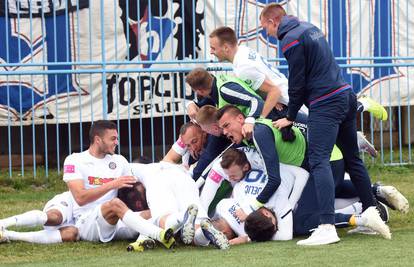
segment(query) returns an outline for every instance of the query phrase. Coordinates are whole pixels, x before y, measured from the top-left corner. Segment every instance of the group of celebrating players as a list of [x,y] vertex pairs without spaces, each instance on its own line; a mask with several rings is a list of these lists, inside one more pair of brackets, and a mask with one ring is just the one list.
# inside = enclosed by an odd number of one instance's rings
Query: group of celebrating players
[[[383,107],[368,97],[354,98],[348,84],[338,82],[329,84],[330,77],[337,81],[342,79],[332,54],[327,53],[321,58],[329,62],[309,63],[320,55],[315,52],[327,42],[317,28],[286,15],[279,4],[270,4],[262,10],[261,23],[268,33],[280,39],[283,52],[289,63],[289,80],[255,51],[239,44],[234,30],[228,27],[219,27],[209,35],[211,52],[221,61],[232,62],[234,75],[215,75],[202,68],[195,68],[186,77],[186,81],[198,97],[186,105],[190,121],[181,126],[178,139],[160,163],[130,163],[122,156],[114,153],[118,142],[117,126],[112,122],[103,120],[94,122],[89,133],[90,145],[88,150],[70,155],[65,159],[63,179],[69,190],[56,196],[47,203],[42,211],[35,210],[0,220],[0,242],[16,240],[46,244],[80,240],[98,242],[136,239],[127,249],[141,251],[155,247],[157,241],[168,249],[178,242],[203,246],[213,245],[221,249],[251,241],[290,240],[295,236],[311,235],[308,239],[297,241],[297,245],[322,245],[339,242],[335,227],[357,226],[348,233],[378,234],[391,240],[391,233],[387,224],[389,217],[388,208],[408,213],[409,205],[407,199],[394,187],[371,182],[359,156],[359,151],[365,151],[375,156],[375,149],[356,128],[356,112],[369,111],[375,118],[387,120],[387,112]],[[11,231],[8,227],[42,225],[45,230],[28,232]],[[312,71],[319,68],[328,68],[327,75],[312,80]],[[314,54],[301,63],[298,57],[299,49]],[[298,65],[308,66],[312,69],[298,71]]]

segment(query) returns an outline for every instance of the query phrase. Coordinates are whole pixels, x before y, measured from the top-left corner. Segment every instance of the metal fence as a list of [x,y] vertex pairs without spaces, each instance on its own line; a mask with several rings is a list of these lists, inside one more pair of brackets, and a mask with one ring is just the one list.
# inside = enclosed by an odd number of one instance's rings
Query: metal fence
[[412,88],[414,58],[413,25],[414,19],[408,15],[414,11],[414,4],[408,0],[325,0],[268,1],[228,0],[154,0],[150,1],[132,0],[75,0],[57,1],[2,0],[0,6],[0,166],[11,177],[17,174],[24,175],[28,170],[37,176],[39,165],[48,177],[48,168],[60,168],[66,155],[85,149],[88,145],[87,134],[91,121],[104,118],[117,121],[120,137],[118,151],[131,160],[136,156],[145,154],[155,160],[163,156],[177,137],[177,129],[185,120],[185,102],[195,97],[184,81],[185,74],[196,66],[204,66],[215,72],[231,71],[230,65],[217,62],[209,52],[209,33],[217,27],[225,25],[235,28],[240,44],[255,48],[288,76],[286,63],[275,38],[269,38],[260,26],[259,17],[262,8],[269,2],[281,2],[289,14],[311,22],[323,30],[343,71],[343,75],[357,93],[369,95],[385,106],[389,114],[388,121],[378,121],[366,114],[361,115],[359,125],[380,152],[380,156],[372,161],[384,164],[412,164],[413,121],[414,94]]

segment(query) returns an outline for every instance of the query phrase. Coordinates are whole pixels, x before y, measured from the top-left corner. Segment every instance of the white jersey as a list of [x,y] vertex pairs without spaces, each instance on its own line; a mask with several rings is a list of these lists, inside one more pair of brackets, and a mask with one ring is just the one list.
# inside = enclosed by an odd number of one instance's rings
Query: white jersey
[[281,91],[281,96],[279,102],[285,105],[287,105],[289,101],[288,90],[288,81],[284,74],[279,71],[278,69],[273,66],[257,52],[246,46],[240,45],[234,58],[233,63],[233,71],[236,77],[244,81],[249,85],[256,91],[259,89],[266,78],[272,81]]
[[[226,180],[233,184],[225,173],[220,163],[222,159],[220,156],[212,165],[212,167],[208,174],[202,191],[200,197],[203,208],[208,209],[208,208],[223,180]],[[250,147],[240,147],[236,149],[239,149],[245,153],[250,164],[252,169],[264,169],[264,164],[261,157],[256,148]]]
[[199,192],[197,187],[189,172],[185,168],[180,165],[164,162],[145,164],[135,163],[131,163],[131,169],[134,176],[143,184],[146,189],[147,202],[153,218],[158,218],[161,216],[186,210],[190,204],[195,204],[199,207],[198,218],[207,218],[207,213],[202,208],[200,203]]
[[[77,180],[83,180],[85,190],[99,187],[121,176],[132,175],[128,161],[123,156],[115,154],[111,155],[107,154],[102,160],[91,155],[87,149],[86,151],[79,153],[74,153],[65,158],[63,180],[66,182]],[[115,198],[117,195],[118,190],[114,189],[92,202],[82,206],[79,206],[74,200],[73,207],[73,215],[76,220],[80,215],[93,209],[97,206]]]
[[[243,180],[234,185],[232,199],[222,200],[217,207],[217,214],[228,222],[238,236],[245,236],[244,227],[244,223],[240,222],[235,215],[236,209],[242,209],[246,214],[250,214],[253,210],[250,204],[260,194],[267,182],[267,175],[261,169],[252,169]],[[277,224],[278,230],[272,239],[275,240],[291,240],[293,233],[292,204],[289,197],[294,188],[302,193],[303,188],[295,188],[295,183],[296,177],[305,177],[307,181],[308,173],[307,171],[299,167],[288,165],[280,163],[281,183],[277,190],[265,205],[268,208],[274,210],[277,220]]]

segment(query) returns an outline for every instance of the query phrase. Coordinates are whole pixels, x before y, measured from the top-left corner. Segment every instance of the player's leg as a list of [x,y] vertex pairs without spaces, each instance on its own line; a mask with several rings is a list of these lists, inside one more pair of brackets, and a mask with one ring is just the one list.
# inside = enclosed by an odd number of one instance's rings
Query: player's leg
[[46,213],[46,212],[38,210],[33,210],[20,214],[16,215],[6,218],[0,220],[0,228],[6,228],[14,226],[20,227],[24,226],[27,227],[38,226],[42,226],[48,221],[48,217]]
[[[310,181],[314,182],[316,190],[314,196],[318,201],[320,220],[320,227],[314,231],[309,239],[297,242],[299,245],[318,244],[327,244],[339,241],[334,225],[335,221],[334,208],[334,181],[330,164],[330,158],[331,152],[335,143],[338,129],[338,121],[341,117],[341,108],[335,107],[341,105],[342,101],[333,101],[327,108],[320,106],[312,108],[310,110],[308,125],[308,149],[310,173]],[[328,105],[325,102],[324,106]]]
[[338,134],[337,143],[338,146],[342,151],[345,163],[345,168],[349,175],[357,191],[359,197],[363,205],[364,210],[371,206],[376,206],[376,202],[372,193],[371,186],[371,182],[366,169],[359,155],[357,143],[356,124],[356,98],[354,94],[349,91],[349,103],[350,109],[345,120],[341,123]]
[[122,201],[117,198],[107,202],[102,205],[100,211],[101,211],[96,220],[97,221],[97,225],[100,229],[100,237],[102,242],[105,242],[101,239],[105,239],[104,234],[108,238],[112,239],[115,234],[116,228],[116,224],[120,218],[125,225],[139,233],[159,241],[168,248],[171,247],[174,242],[172,235],[172,231],[162,229],[156,226],[142,217],[139,212],[134,212],[129,209]]

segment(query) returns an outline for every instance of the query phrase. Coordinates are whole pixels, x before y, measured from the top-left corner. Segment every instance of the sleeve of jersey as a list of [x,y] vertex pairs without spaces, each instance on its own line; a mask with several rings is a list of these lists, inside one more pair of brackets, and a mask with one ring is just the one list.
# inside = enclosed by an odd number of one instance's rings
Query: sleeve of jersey
[[84,178],[82,175],[79,164],[77,162],[76,158],[76,154],[72,154],[67,157],[64,162],[63,173],[63,178],[64,182],[72,181],[73,180],[83,180]]
[[[298,112],[301,107],[305,102],[306,90],[305,86],[306,86],[305,58],[303,45],[297,40],[294,41],[284,46],[284,47],[288,47],[284,50],[284,54],[288,62],[289,68],[289,76],[288,83],[289,87],[288,92],[289,97],[288,110],[288,117],[291,119],[295,119]],[[295,42],[299,42],[295,45],[291,45],[295,43]]]
[[250,86],[256,91],[260,88],[264,81],[266,77],[265,74],[257,70],[255,66],[243,66],[243,67],[239,69],[237,76],[237,77],[245,82]]
[[178,138],[176,142],[173,144],[172,149],[178,154],[182,156],[187,152],[187,149],[185,145],[182,141],[181,138]]
[[122,156],[120,156],[122,164],[123,164],[123,169],[122,176],[133,176],[130,164],[129,163],[126,158],[125,158]]
[[193,171],[193,179],[196,181],[201,175],[207,166],[229,145],[229,143],[226,138],[209,135],[207,141],[207,145],[201,154],[196,166]]
[[246,90],[240,85],[236,83],[228,83],[220,89],[220,93],[223,99],[229,103],[235,105],[237,105],[249,107],[249,113],[244,115],[250,117],[259,118],[262,111],[264,105],[264,101],[259,97],[252,94]]
[[264,162],[266,172],[268,176],[268,181],[262,191],[256,199],[261,203],[266,203],[274,193],[275,193],[281,182],[280,174],[279,159],[276,149],[273,132],[268,126],[261,124],[255,123],[253,138],[256,148],[260,154]]
[[281,214],[277,214],[277,225],[278,229],[274,236],[273,236],[272,240],[277,240],[281,241],[290,240],[293,238],[293,219],[292,210],[290,209]]
[[308,180],[309,176],[309,172],[308,172],[304,169],[300,167],[294,166],[289,166],[291,169],[291,171],[294,175],[295,182],[294,183],[293,189],[289,197],[289,202],[291,203],[292,207],[295,207],[302,194],[304,188]]
[[210,171],[207,176],[206,180],[201,193],[200,195],[200,199],[202,207],[206,210],[208,210],[209,206],[222,182],[224,179],[225,175],[223,169],[222,169],[220,164],[221,160],[217,160],[213,165]]

